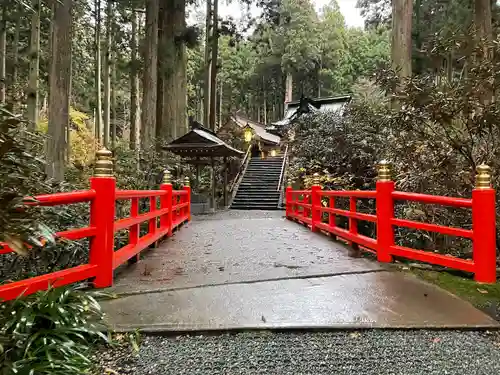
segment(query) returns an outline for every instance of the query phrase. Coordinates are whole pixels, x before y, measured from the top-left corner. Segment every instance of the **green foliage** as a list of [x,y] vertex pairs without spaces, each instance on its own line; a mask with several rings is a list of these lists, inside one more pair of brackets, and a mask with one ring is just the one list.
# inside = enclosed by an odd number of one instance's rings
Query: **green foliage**
[[[71,152],[70,157],[70,164],[80,169],[90,165],[94,157],[96,149],[96,141],[90,129],[95,125],[90,121],[90,117],[83,112],[70,108],[69,120],[70,122],[70,148]],[[43,119],[37,126],[37,130],[46,135],[48,128],[48,119]]]
[[48,290],[0,304],[0,363],[2,363],[2,374],[35,374],[66,375],[87,374],[93,365],[90,357],[92,346],[99,341],[107,342],[108,338],[98,330],[103,318],[100,307],[93,294],[83,290],[83,286],[72,286]]
[[[6,242],[16,251],[22,253],[26,252],[25,242],[35,246],[40,245],[38,237],[44,233],[48,233],[40,220],[39,211],[35,208],[27,206],[25,198],[31,196],[35,191],[35,186],[43,189],[43,182],[42,165],[41,161],[26,150],[26,145],[40,140],[34,135],[26,132],[25,125],[21,118],[12,114],[3,107],[0,107],[0,230],[0,241]],[[50,239],[51,235],[45,236]]]
[[[265,106],[267,122],[282,118],[286,75],[291,72],[293,78],[293,95],[296,100],[303,94],[310,97],[339,95],[351,92],[353,83],[360,77],[370,77],[377,67],[387,65],[389,58],[389,33],[383,29],[375,29],[367,31],[348,28],[338,6],[337,1],[333,0],[317,14],[311,0],[289,0],[266,5],[266,14],[256,25],[254,33],[246,39],[237,40],[232,36],[224,36],[219,39],[219,86],[222,85],[222,105],[223,117],[238,110],[245,112],[247,116],[255,120],[264,121],[263,111]],[[203,67],[203,57],[201,51],[194,51],[190,54],[195,60],[187,65],[199,81],[190,86],[202,88],[200,70],[193,67]],[[190,97],[191,108],[196,108],[197,96]],[[192,95],[199,95],[200,90],[193,90]]]
[[[432,47],[433,51],[445,51],[451,45],[467,62],[467,74],[457,75],[450,82],[442,71],[438,76],[427,74],[413,77],[401,82],[393,71],[381,70],[377,77],[378,86],[366,81],[355,84],[354,101],[343,117],[332,114],[320,114],[302,118],[294,125],[295,139],[292,144],[292,176],[306,183],[313,172],[325,174],[324,183],[329,189],[373,189],[375,181],[374,165],[381,159],[389,159],[394,165],[394,178],[399,190],[446,196],[470,197],[473,185],[476,165],[488,163],[494,171],[500,169],[500,107],[498,101],[491,101],[491,93],[500,90],[500,46],[496,43],[477,46],[477,50],[468,51],[469,36],[462,39],[442,39]],[[470,210],[461,210],[439,206],[399,203],[396,207],[396,215],[402,218],[456,227],[470,228],[471,222]],[[426,232],[397,228],[398,244],[471,258],[470,242],[463,239]],[[492,50],[493,61],[488,61],[472,58],[485,48]],[[494,174],[492,186],[498,186],[500,178],[499,174]],[[373,235],[374,227],[366,233]]]

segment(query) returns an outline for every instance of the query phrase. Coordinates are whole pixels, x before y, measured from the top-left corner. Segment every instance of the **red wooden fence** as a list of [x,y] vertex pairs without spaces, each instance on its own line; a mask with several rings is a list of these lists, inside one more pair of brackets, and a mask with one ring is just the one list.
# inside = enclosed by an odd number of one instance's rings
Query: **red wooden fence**
[[[140,252],[164,237],[172,236],[173,230],[191,219],[190,212],[190,190],[188,178],[182,190],[173,190],[167,173],[163,183],[158,190],[120,190],[116,188],[116,182],[112,174],[111,152],[106,150],[98,151],[98,159],[95,176],[90,178],[90,190],[44,195],[35,197],[39,206],[55,206],[86,202],[90,202],[90,221],[89,226],[56,233],[56,237],[75,240],[90,238],[89,263],[71,268],[15,282],[0,285],[0,300],[9,300],[41,290],[46,290],[49,286],[56,287],[93,278],[93,285],[99,288],[110,287],[113,283],[113,271],[119,266],[130,259],[138,257]],[[130,217],[115,220],[115,209],[116,201],[131,200]],[[114,233],[125,229],[129,229],[129,244],[115,251],[114,246]],[[149,212],[139,214],[139,199],[150,199]],[[141,238],[139,228],[140,224],[147,221],[149,225],[148,233]],[[12,251],[4,243],[0,254]],[[159,198],[160,208],[156,207]]]
[[[323,191],[318,182],[318,176],[311,190],[293,190],[288,186],[286,193],[286,217],[310,226],[312,231],[326,231],[368,251],[375,253],[379,262],[391,262],[394,256],[430,263],[473,273],[477,282],[496,283],[496,229],[495,192],[490,183],[490,167],[483,165],[478,167],[475,187],[472,193],[472,199],[456,198],[395,191],[395,184],[390,178],[390,165],[383,161],[378,168],[378,179],[375,191]],[[399,246],[395,244],[394,226],[416,229],[472,239],[473,259],[469,260]],[[394,202],[402,200],[472,209],[472,230],[444,226],[396,218],[394,214]],[[356,203],[358,199],[376,199],[376,215],[356,212]],[[357,224],[359,220],[376,223],[376,239],[359,234]],[[349,198],[350,206],[349,211],[335,208],[335,199],[340,197]],[[343,229],[336,225],[336,215],[348,217],[348,229]],[[328,198],[328,206],[323,205],[324,198]],[[323,222],[323,213],[327,214],[328,220]]]

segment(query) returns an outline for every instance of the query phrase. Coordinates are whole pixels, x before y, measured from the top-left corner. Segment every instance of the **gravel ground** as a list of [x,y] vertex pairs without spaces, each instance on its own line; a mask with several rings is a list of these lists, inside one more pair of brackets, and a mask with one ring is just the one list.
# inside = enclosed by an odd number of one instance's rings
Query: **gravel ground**
[[500,335],[477,332],[430,331],[388,331],[372,330],[359,332],[303,333],[275,333],[269,332],[230,334],[211,336],[180,336],[173,338],[150,336],[143,337],[139,353],[131,354],[131,349],[125,348],[103,351],[99,355],[98,361],[103,367],[98,374],[133,374],[138,375],[155,374],[159,375],[208,374],[246,375],[259,374],[271,375],[286,374],[375,374],[379,375],[400,374],[500,374]]

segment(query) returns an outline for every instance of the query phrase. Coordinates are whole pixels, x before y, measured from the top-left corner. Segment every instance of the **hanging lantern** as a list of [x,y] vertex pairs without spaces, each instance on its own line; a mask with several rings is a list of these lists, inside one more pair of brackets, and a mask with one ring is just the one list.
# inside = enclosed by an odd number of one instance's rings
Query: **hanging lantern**
[[276,157],[277,153],[278,152],[274,149],[272,150],[271,151],[271,157]]
[[244,129],[244,136],[245,142],[250,143],[253,137],[253,130],[248,124]]

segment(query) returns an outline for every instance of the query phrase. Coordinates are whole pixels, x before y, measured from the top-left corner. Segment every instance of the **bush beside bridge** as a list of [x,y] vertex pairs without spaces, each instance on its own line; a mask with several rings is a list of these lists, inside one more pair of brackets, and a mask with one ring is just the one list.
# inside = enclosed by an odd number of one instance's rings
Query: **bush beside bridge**
[[[294,135],[291,149],[292,157],[290,177],[308,187],[314,173],[319,172],[325,189],[373,189],[376,177],[375,164],[383,158],[393,162],[395,173],[393,177],[398,190],[446,196],[470,197],[476,165],[488,163],[493,169],[493,185],[497,190],[498,201],[500,181],[500,106],[498,102],[486,103],[477,87],[495,72],[500,72],[500,66],[498,61],[488,67],[471,66],[469,76],[447,83],[436,83],[435,76],[427,75],[412,78],[400,85],[397,92],[393,89],[396,76],[390,71],[381,72],[376,83],[365,81],[356,86],[353,101],[344,116],[333,113],[315,114],[301,117],[293,126]],[[397,228],[397,237],[401,245],[469,258],[471,254],[470,244],[467,240],[426,232]],[[397,217],[469,229],[471,222],[470,212],[465,210],[417,204],[397,204],[396,209]],[[373,236],[374,227],[366,225],[359,230]],[[359,210],[373,213],[374,206],[372,201]]]

